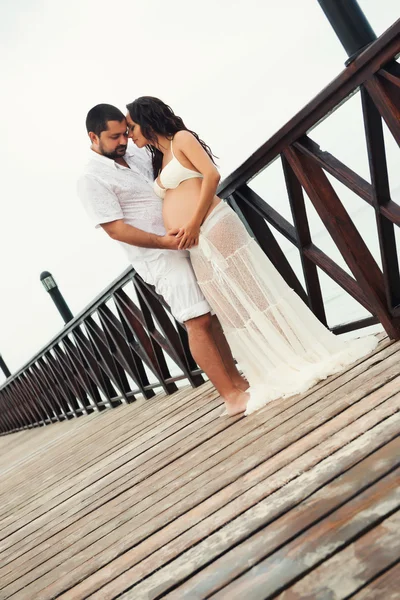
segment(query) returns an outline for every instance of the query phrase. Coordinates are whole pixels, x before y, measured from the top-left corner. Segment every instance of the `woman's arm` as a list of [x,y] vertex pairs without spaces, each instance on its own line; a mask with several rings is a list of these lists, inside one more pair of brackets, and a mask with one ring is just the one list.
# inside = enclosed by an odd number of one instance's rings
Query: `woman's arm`
[[174,140],[175,148],[181,151],[192,164],[198,172],[203,175],[199,200],[194,215],[188,224],[180,230],[179,236],[181,237],[180,249],[189,248],[198,243],[199,231],[206,214],[215,196],[220,179],[220,175],[217,169],[207,153],[194,136],[189,131],[180,131],[175,134]]

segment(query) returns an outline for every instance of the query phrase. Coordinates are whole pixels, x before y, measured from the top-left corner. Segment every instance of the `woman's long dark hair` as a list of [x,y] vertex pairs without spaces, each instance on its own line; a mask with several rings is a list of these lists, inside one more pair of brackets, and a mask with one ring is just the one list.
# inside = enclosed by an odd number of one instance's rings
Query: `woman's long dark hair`
[[147,147],[151,154],[154,178],[157,178],[162,166],[163,153],[153,145],[157,140],[157,136],[164,136],[168,139],[172,139],[177,132],[183,130],[189,131],[199,142],[215,164],[214,157],[210,148],[199,137],[196,133],[188,129],[181,118],[175,114],[171,108],[158,98],[147,96],[143,96],[126,105],[132,119],[135,123],[139,124],[143,135],[151,142]]

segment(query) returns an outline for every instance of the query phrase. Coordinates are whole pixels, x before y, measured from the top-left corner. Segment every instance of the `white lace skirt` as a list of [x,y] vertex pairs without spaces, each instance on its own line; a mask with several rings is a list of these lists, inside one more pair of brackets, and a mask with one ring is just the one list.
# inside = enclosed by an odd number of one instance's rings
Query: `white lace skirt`
[[273,400],[304,392],[320,380],[340,370],[373,350],[377,344],[376,337],[370,336],[345,342],[326,329],[291,288],[287,284],[258,245],[248,233],[237,215],[226,203],[221,201],[202,225],[198,246],[190,250],[191,261],[199,284],[206,298],[220,320],[233,354],[250,385],[250,400],[247,407],[247,415]]

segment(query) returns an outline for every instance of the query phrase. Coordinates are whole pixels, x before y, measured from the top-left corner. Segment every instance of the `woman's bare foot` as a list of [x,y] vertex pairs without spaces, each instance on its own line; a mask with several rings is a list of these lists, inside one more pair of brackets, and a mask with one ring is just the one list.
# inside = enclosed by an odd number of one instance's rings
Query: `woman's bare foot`
[[237,393],[233,393],[230,397],[225,399],[225,403],[226,411],[229,416],[233,416],[245,412],[248,402],[250,397],[248,393],[243,391],[238,391]]
[[233,380],[233,383],[235,386],[236,387],[243,392],[247,391],[250,386],[247,380],[244,376],[239,376]]

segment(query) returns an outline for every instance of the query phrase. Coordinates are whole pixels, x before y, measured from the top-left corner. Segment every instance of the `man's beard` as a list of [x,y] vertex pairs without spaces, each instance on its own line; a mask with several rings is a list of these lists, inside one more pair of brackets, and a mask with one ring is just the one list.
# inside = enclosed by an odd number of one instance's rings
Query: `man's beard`
[[102,155],[111,159],[115,159],[120,158],[125,154],[127,149],[127,145],[121,145],[117,146],[114,151],[108,153],[100,143],[99,148],[100,150]]

